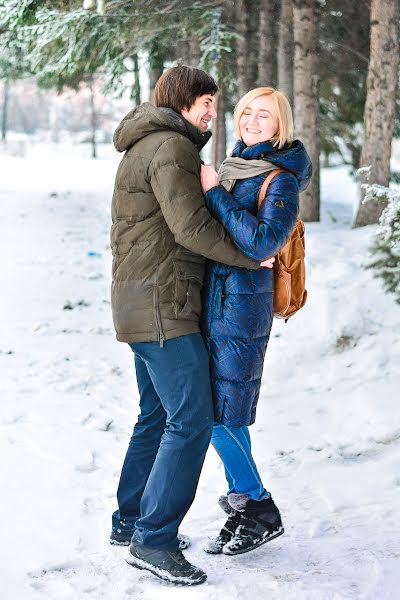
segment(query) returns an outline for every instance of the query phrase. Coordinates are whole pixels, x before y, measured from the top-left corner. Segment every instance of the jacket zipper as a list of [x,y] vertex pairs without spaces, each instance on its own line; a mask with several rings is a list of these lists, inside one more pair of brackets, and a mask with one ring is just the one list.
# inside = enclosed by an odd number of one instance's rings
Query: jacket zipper
[[154,286],[153,301],[153,305],[155,313],[157,330],[160,344],[160,348],[164,348],[164,342],[165,338],[163,333],[161,319],[159,311],[159,293],[158,286],[156,285]]

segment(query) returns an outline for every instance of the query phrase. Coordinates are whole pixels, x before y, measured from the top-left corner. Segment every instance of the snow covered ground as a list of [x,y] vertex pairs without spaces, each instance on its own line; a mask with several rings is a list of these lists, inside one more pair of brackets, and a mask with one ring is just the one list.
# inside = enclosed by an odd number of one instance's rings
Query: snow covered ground
[[136,415],[138,400],[130,348],[115,341],[109,301],[111,259],[109,247],[110,201],[118,157],[109,147],[98,161],[87,159],[88,149],[35,145],[21,158],[0,154],[1,284],[0,309],[0,439],[1,495],[0,597],[6,600],[154,599],[233,600],[267,597],[272,600],[398,599],[400,544],[400,477],[399,473],[400,413],[398,409],[400,357],[400,309],[361,265],[367,260],[367,249],[374,227],[353,231],[349,227],[356,189],[344,166],[322,171],[322,223],[307,225],[308,305],[287,324],[275,322],[267,355],[257,421],[252,428],[255,453],[265,484],[281,509],[286,530],[285,535],[251,553],[235,557],[205,555],[202,548],[207,538],[217,532],[225,519],[217,504],[218,494],[226,492],[221,464],[213,450],[209,450],[195,502],[182,525],[182,532],[192,536],[193,544],[185,555],[208,572],[208,583],[196,588],[179,588],[163,583],[150,574],[133,569],[122,559],[127,549],[109,546],[108,538],[119,472]]

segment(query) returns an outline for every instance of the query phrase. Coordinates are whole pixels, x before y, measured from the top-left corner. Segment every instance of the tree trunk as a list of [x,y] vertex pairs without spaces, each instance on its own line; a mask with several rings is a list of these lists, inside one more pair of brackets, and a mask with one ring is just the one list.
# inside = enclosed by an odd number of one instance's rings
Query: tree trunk
[[225,116],[226,100],[226,95],[225,86],[221,85],[219,87],[219,92],[217,102],[217,107],[218,117],[214,122],[212,142],[212,162],[215,169],[218,170],[222,162],[226,157],[226,120]]
[[200,47],[200,43],[198,38],[193,38],[189,43],[189,54],[190,60],[189,65],[198,68],[200,63],[201,54]]
[[179,40],[176,45],[176,53],[175,60],[178,64],[189,65],[190,61],[190,44],[188,40]]
[[[396,96],[399,60],[399,0],[372,0],[371,8],[370,55],[367,80],[367,93],[364,114],[364,136],[360,162],[360,167],[370,167],[367,179],[368,183],[388,186],[390,178],[390,168],[391,146],[395,121]],[[363,204],[364,191],[360,186],[360,202],[354,220],[353,226],[358,227],[378,222],[386,203],[376,200],[372,200]],[[363,174],[360,183],[365,182],[366,178]]]
[[9,80],[5,79],[3,83],[3,92],[4,96],[3,101],[2,117],[1,132],[1,137],[3,142],[7,141],[6,140],[8,127],[8,111],[9,95],[10,87]]
[[296,136],[303,142],[312,162],[313,168],[313,175],[306,191],[301,194],[300,209],[300,217],[306,221],[319,221],[320,215],[319,160],[320,145],[319,132],[319,83],[317,39],[318,23],[317,0],[293,0],[293,8],[294,42],[295,46],[294,61],[294,115]]
[[164,64],[163,57],[160,51],[159,46],[157,42],[153,42],[150,49],[148,61],[149,63],[149,81],[150,101],[152,101],[154,92],[155,86],[158,80],[161,76],[163,72],[164,68]]
[[59,112],[57,100],[53,100],[50,104],[49,111],[49,127],[51,131],[51,142],[59,144],[59,117],[58,112]]
[[236,32],[239,36],[236,40],[236,56],[237,74],[238,92],[240,98],[249,90],[247,74],[247,56],[248,52],[247,41],[248,17],[247,12],[247,8],[245,0],[238,0],[235,4],[236,11],[235,20],[235,25]]
[[97,128],[97,117],[95,105],[95,97],[93,81],[88,84],[90,91],[90,114],[91,134],[91,138],[92,158],[97,158],[96,130]]
[[260,0],[259,31],[258,64],[258,73],[257,86],[263,87],[273,85],[274,69],[274,60],[276,56],[276,51],[273,42],[273,23],[274,15],[273,10],[274,4],[274,0]]
[[138,55],[135,53],[132,58],[133,58],[134,70],[134,80],[132,88],[131,97],[134,101],[136,106],[141,105],[141,93],[140,76],[140,72]]
[[177,59],[178,63],[198,68],[199,66],[201,54],[200,49],[200,43],[198,38],[194,37],[189,40],[184,40],[178,43],[177,50]]
[[259,51],[260,40],[259,36],[260,26],[259,28],[260,14],[260,0],[246,0],[247,26],[246,36],[247,54],[247,87],[246,91],[257,87],[258,73]]
[[292,106],[293,102],[293,55],[294,51],[293,36],[293,11],[292,0],[281,0],[281,10],[279,23],[278,50],[277,56],[278,70],[278,89],[284,93],[288,98]]

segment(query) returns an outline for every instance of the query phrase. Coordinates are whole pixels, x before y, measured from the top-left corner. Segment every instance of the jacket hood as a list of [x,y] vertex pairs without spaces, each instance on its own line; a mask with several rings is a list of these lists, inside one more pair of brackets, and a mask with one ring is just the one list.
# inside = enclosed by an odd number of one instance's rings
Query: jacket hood
[[199,152],[205,145],[211,137],[211,132],[200,133],[193,125],[172,109],[160,107],[155,107],[149,103],[144,103],[129,112],[120,123],[115,131],[113,138],[114,145],[117,151],[121,152],[125,151],[149,134],[160,131],[175,131],[185,136],[195,145]]
[[294,174],[298,180],[300,192],[307,188],[312,174],[312,164],[303,144],[299,140],[295,140],[281,149],[273,146],[271,142],[262,142],[249,147],[240,139],[233,149],[232,156],[240,157],[247,160],[256,159],[260,159],[268,161],[278,167],[286,170]]

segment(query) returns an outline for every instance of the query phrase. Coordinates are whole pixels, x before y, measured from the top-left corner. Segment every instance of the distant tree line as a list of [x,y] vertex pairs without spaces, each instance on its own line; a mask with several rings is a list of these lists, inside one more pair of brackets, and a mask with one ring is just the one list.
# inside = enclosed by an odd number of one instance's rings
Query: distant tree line
[[[214,75],[220,86],[218,117],[213,136],[213,162],[217,167],[226,155],[226,115],[231,112],[239,97],[251,88],[261,85],[271,85],[285,92],[292,102],[297,137],[304,142],[313,162],[314,174],[309,188],[302,194],[301,215],[307,221],[319,220],[319,159],[327,166],[333,154],[338,154],[355,168],[368,166],[369,184],[389,185],[391,138],[399,131],[397,86],[399,62],[399,0],[206,0],[202,2],[187,0],[20,0],[0,0],[0,76],[4,83],[3,121],[6,117],[6,91],[10,81],[30,76],[36,76],[39,86],[61,90],[67,87],[77,88],[82,81],[89,85],[99,76],[106,82],[106,90],[123,91],[127,72],[131,72],[131,98],[136,105],[143,101],[138,56],[146,55],[151,92],[164,69],[172,64],[181,63],[202,67]],[[360,204],[353,221],[356,226],[377,222],[385,205],[377,200]]]

